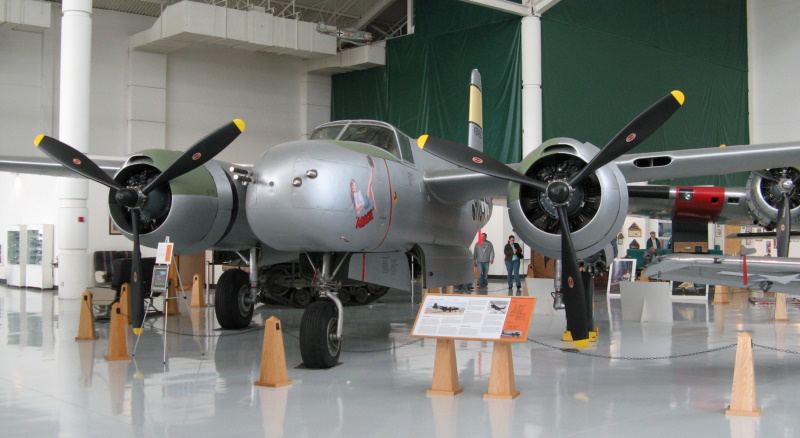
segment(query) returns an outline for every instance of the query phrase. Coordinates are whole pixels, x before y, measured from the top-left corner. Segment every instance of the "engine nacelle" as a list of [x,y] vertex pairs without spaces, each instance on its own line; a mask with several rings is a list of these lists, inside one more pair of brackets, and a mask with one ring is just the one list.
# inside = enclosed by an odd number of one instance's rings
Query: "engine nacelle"
[[[781,180],[793,180],[800,176],[798,169],[789,166],[789,168],[771,169],[765,171],[775,177],[779,181],[770,181],[755,173],[751,173],[745,188],[745,198],[747,211],[753,220],[753,223],[771,230],[776,227],[779,206],[783,203],[783,195],[779,186]],[[795,207],[791,208],[791,222],[796,225],[800,219],[800,190],[793,188],[790,193],[791,205]]]
[[[174,250],[176,254],[195,254],[210,248],[225,249],[239,249],[254,246],[258,242],[248,226],[244,210],[245,188],[235,183],[230,174],[226,163],[212,161],[150,192],[140,214],[140,244],[154,248],[167,237],[175,244]],[[179,156],[181,152],[164,150],[149,150],[130,157],[113,179],[126,186],[144,186],[162,172]],[[131,211],[114,202],[112,190],[109,195],[109,212],[114,223],[123,235],[132,240]]]
[[[628,210],[628,194],[624,176],[614,163],[610,163],[586,178],[574,190],[567,207],[573,244],[578,258],[585,258],[599,252],[614,239],[623,225]],[[538,190],[511,182],[508,198],[508,205],[511,224],[520,237],[536,251],[549,257],[560,258],[561,240],[556,209]],[[590,144],[567,138],[555,138],[544,143],[521,162],[517,169],[521,173],[542,181],[566,179],[573,175],[599,152],[598,148]]]

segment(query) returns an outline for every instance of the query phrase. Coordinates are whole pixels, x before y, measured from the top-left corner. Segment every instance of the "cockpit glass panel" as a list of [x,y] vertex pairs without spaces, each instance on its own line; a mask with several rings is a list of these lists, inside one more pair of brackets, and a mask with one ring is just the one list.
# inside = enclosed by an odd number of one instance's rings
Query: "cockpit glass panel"
[[366,125],[350,124],[343,133],[339,140],[370,144],[385,150],[395,156],[400,158],[396,137],[394,132],[386,127],[371,125]]
[[339,134],[342,130],[343,126],[341,125],[336,125],[332,126],[328,126],[319,128],[314,131],[311,138],[313,139],[326,140],[335,140]]

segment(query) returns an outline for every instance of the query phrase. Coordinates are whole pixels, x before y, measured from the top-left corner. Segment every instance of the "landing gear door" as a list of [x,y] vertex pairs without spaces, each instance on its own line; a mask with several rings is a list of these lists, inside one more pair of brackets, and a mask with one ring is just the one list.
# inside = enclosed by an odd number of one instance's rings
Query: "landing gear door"
[[350,259],[348,277],[353,280],[395,288],[406,291],[410,291],[410,271],[407,256],[401,252],[392,252],[388,253],[369,253],[353,254]]

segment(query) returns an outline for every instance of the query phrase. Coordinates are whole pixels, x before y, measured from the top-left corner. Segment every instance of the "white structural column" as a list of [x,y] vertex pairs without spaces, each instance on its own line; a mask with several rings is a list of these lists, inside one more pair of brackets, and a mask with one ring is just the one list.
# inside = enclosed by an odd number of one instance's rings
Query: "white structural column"
[[[92,8],[92,0],[63,0],[62,5],[62,15],[59,126],[59,139],[84,153],[88,151],[89,140],[91,40],[92,22],[91,18]],[[89,277],[88,238],[88,181],[84,179],[62,178],[59,183],[59,207],[57,225],[57,233],[60,252],[58,256],[59,270],[59,297],[63,299],[79,299],[88,284]],[[105,229],[105,224],[95,224],[95,229]]]
[[521,21],[522,109],[522,156],[524,157],[531,152],[542,143],[542,79],[541,22],[539,16],[525,16]]

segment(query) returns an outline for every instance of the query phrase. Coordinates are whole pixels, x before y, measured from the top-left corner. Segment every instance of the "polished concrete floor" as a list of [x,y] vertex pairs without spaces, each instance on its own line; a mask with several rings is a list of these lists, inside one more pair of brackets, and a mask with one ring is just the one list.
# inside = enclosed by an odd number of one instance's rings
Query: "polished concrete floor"
[[[0,437],[379,437],[794,437],[800,433],[800,314],[797,308],[789,308],[790,322],[773,323],[773,309],[754,307],[739,293],[730,304],[713,304],[703,301],[673,302],[674,323],[622,322],[619,299],[596,296],[596,316],[600,339],[581,354],[562,350],[563,316],[534,315],[528,342],[512,345],[517,390],[522,394],[514,400],[484,400],[491,368],[492,342],[456,341],[459,381],[465,390],[457,396],[427,396],[431,383],[436,341],[412,339],[409,334],[417,309],[408,293],[393,291],[373,306],[346,308],[345,344],[340,366],[325,371],[296,368],[301,362],[297,340],[301,311],[291,309],[262,307],[257,310],[253,328],[239,332],[217,330],[212,308],[190,309],[181,303],[182,316],[170,317],[166,342],[167,364],[163,364],[162,317],[151,318],[131,361],[107,361],[109,324],[97,322],[100,340],[77,342],[79,300],[59,300],[52,292],[0,287]],[[725,416],[724,412],[731,398],[737,336],[743,329],[753,336],[757,405],[763,409],[761,418]],[[286,357],[293,385],[275,389],[252,385],[259,377],[263,330],[255,326],[273,314],[283,322]],[[493,281],[488,292],[503,295],[506,287]],[[134,347],[134,336],[128,335],[129,349]]]

